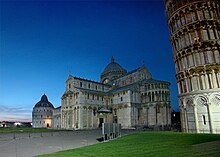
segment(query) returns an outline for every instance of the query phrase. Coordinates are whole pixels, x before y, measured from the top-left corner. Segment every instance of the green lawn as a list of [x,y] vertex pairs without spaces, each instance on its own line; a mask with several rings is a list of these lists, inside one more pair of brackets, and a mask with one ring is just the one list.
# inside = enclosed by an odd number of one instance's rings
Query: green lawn
[[44,128],[38,128],[24,127],[17,127],[13,128],[0,128],[0,133],[16,133],[27,132],[25,133],[29,132],[27,133],[31,132],[29,133],[38,132],[44,132],[59,131],[57,130],[50,129]]
[[163,132],[142,132],[140,133],[136,133],[132,134],[107,142],[105,142],[81,148],[64,151],[60,152],[49,154],[42,155],[38,157],[162,157],[160,156],[169,157],[189,157],[193,156],[202,157],[200,156],[215,157],[220,156],[220,135],[206,134],[189,134],[185,133]]

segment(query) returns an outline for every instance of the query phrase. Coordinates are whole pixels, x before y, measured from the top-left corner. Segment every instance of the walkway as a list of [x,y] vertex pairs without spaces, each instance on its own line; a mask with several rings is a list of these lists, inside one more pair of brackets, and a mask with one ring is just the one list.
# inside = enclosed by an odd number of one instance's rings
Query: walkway
[[[29,157],[37,155],[43,154],[60,151],[70,149],[81,147],[97,143],[99,142],[95,139],[102,137],[101,130],[85,130],[83,131],[61,131],[57,132],[37,133],[30,133],[32,134],[25,133],[11,134],[13,133],[7,134],[0,134],[0,157]],[[131,131],[123,131],[122,135],[123,134],[126,134]]]

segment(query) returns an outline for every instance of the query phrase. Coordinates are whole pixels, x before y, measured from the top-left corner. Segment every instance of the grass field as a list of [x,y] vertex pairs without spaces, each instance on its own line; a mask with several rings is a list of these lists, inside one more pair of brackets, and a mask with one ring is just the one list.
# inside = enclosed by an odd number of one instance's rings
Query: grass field
[[193,156],[200,157],[220,157],[220,135],[208,134],[189,134],[185,133],[165,132],[142,132],[140,133],[136,133],[132,134],[107,142],[105,142],[81,148],[64,151],[59,152],[55,153],[42,155],[37,157],[162,157],[189,157]]
[[29,133],[40,132],[44,132],[59,131],[57,130],[50,129],[44,128],[38,128],[24,127],[17,127],[13,128],[0,128],[0,133],[16,133],[27,132],[25,133],[29,132],[27,133],[31,132]]

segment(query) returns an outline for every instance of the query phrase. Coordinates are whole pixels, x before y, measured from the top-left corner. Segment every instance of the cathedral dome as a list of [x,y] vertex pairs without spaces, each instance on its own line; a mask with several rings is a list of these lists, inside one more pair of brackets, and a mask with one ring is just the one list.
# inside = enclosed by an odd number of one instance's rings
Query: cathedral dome
[[114,58],[112,56],[111,63],[109,63],[106,67],[103,72],[103,74],[106,73],[116,71],[125,71],[119,64],[115,62]]
[[34,107],[34,108],[37,107],[49,107],[54,108],[54,105],[53,107],[52,103],[49,102],[47,97],[45,94],[40,98],[42,99],[38,102],[36,104]]
[[104,83],[109,83],[109,81],[110,81],[116,77],[126,73],[126,70],[123,68],[117,63],[116,63],[114,58],[112,56],[111,61],[107,66],[106,66],[104,70],[101,74],[101,82]]

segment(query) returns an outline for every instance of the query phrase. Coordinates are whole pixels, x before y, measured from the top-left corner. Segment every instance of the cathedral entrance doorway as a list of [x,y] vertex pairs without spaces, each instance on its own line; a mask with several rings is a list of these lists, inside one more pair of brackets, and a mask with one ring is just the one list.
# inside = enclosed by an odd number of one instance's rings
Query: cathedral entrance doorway
[[47,127],[49,127],[49,123],[47,123]]
[[104,119],[103,118],[99,118],[99,128],[103,127],[102,126],[103,121],[104,123]]

